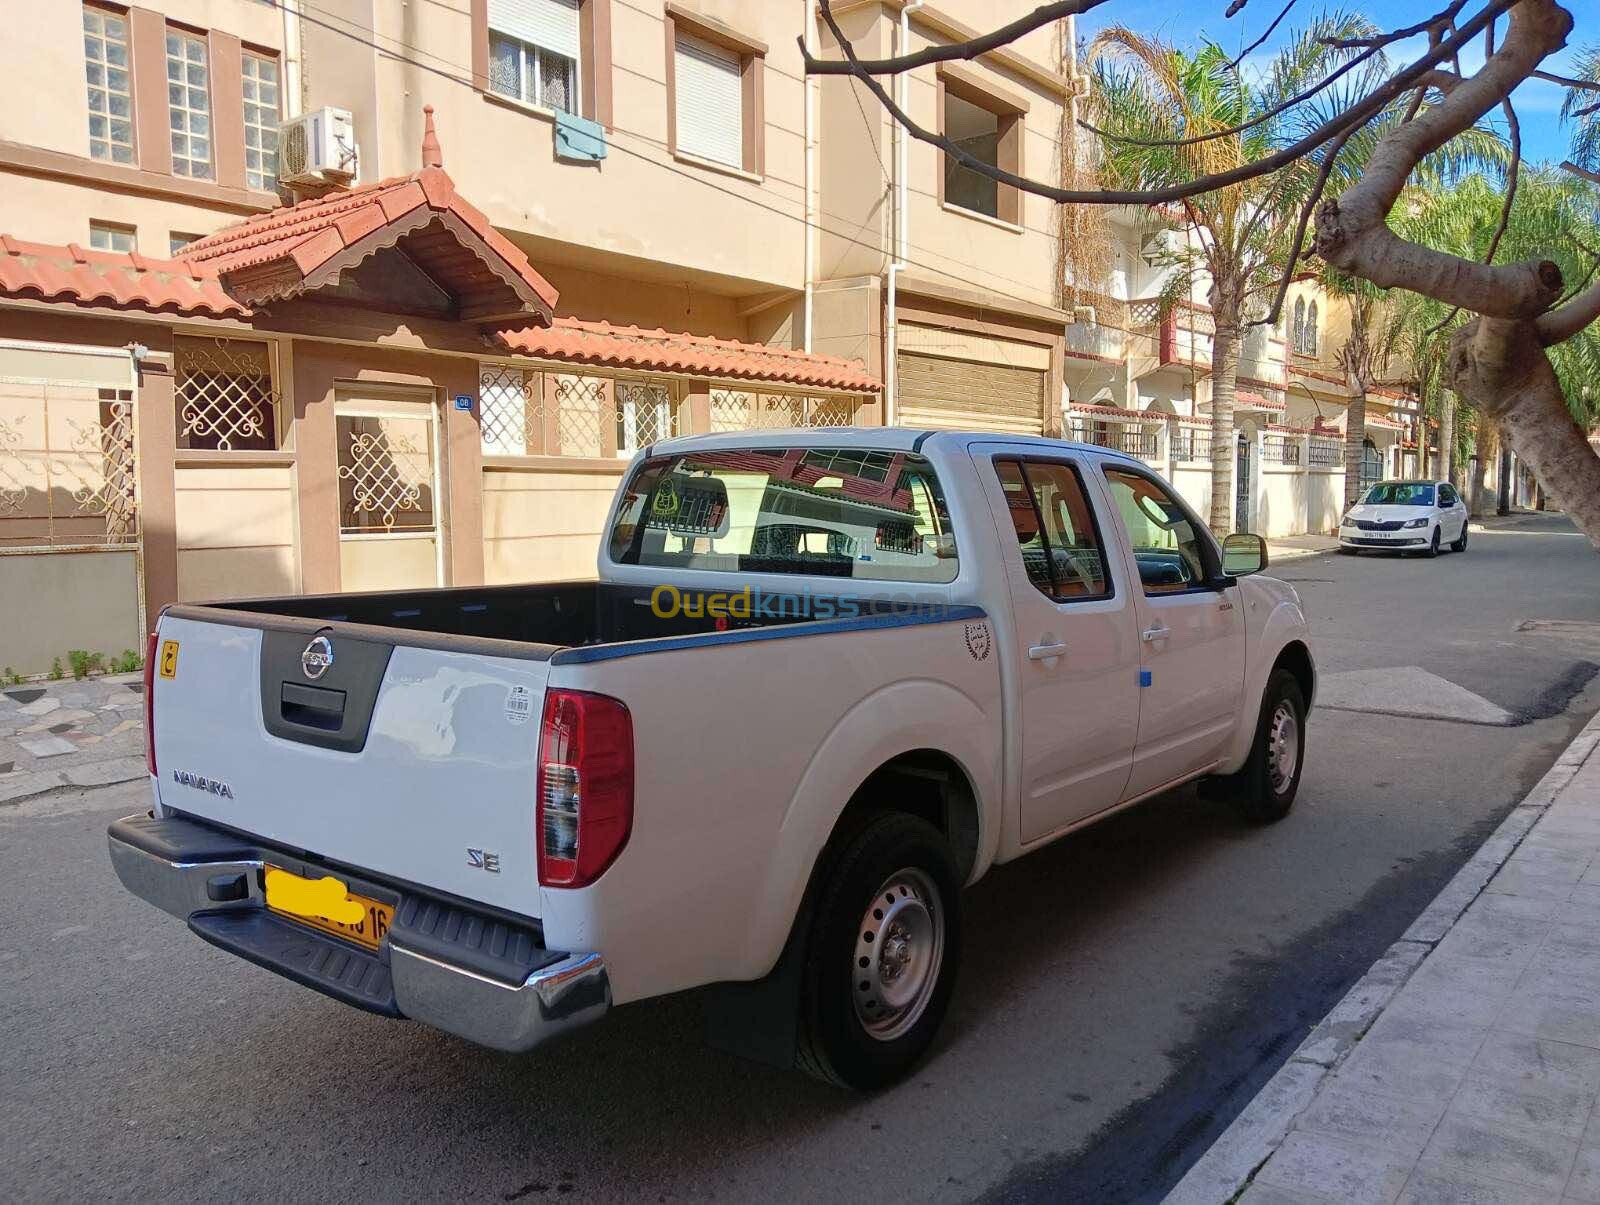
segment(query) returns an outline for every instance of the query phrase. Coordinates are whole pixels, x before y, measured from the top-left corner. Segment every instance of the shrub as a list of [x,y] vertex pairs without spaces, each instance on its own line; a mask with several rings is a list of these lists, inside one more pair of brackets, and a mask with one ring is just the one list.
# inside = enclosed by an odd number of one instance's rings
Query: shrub
[[143,668],[143,658],[141,654],[132,649],[125,649],[120,656],[115,659],[111,667],[112,672],[121,673],[129,673],[138,671]]
[[64,672],[59,656],[53,659],[49,677],[52,680],[61,680],[64,676]]

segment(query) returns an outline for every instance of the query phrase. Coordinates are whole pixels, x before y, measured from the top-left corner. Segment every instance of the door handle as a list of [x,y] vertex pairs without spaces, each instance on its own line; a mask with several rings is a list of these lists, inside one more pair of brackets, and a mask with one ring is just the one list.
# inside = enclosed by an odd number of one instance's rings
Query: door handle
[[1218,611],[1230,611],[1234,609],[1234,605],[1232,601],[1224,599],[1219,602],[1218,607]]
[[1041,661],[1057,658],[1067,651],[1067,644],[1063,642],[1040,644],[1032,646],[1028,649],[1028,656],[1030,660]]
[[1141,639],[1147,643],[1152,643],[1165,637],[1170,635],[1170,629],[1165,626],[1159,626],[1146,629],[1141,634]]

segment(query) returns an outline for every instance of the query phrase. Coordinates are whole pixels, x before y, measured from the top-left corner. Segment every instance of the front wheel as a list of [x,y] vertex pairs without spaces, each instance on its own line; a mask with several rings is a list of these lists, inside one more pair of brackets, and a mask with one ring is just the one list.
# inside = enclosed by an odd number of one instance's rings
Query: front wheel
[[1466,552],[1468,545],[1468,530],[1469,524],[1464,522],[1462,528],[1459,538],[1452,542],[1451,547],[1452,551],[1457,553]]
[[1298,791],[1304,759],[1305,701],[1298,682],[1288,670],[1276,669],[1270,677],[1264,695],[1255,739],[1248,761],[1239,774],[1238,807],[1244,818],[1253,823],[1263,824],[1280,820],[1290,811]]
[[1436,526],[1433,530],[1429,546],[1426,550],[1423,555],[1429,559],[1433,559],[1438,557],[1440,553],[1441,543],[1441,529]]
[[879,1089],[904,1076],[928,1049],[947,1010],[960,955],[959,879],[949,847],[939,832],[920,818],[901,813],[874,813],[840,844],[823,881],[807,942],[797,1062],[803,1070],[824,1081],[859,1090]]

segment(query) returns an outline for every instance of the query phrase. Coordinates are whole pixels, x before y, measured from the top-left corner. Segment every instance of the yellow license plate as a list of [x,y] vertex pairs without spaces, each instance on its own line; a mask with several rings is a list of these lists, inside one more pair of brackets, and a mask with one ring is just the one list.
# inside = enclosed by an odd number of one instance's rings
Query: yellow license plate
[[352,941],[375,951],[390,928],[394,912],[393,906],[349,891],[346,885],[331,876],[309,879],[269,864],[264,867],[265,898],[269,909],[305,925]]

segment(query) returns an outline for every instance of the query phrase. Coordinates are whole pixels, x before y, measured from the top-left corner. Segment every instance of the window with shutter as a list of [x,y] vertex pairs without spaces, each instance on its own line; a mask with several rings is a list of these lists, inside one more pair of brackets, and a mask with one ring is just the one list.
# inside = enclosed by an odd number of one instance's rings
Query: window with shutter
[[577,113],[581,51],[580,0],[488,0],[490,90],[528,104],[570,113]]
[[680,152],[738,168],[744,166],[744,131],[742,63],[738,55],[696,38],[680,35],[675,40],[674,82],[676,147]]

